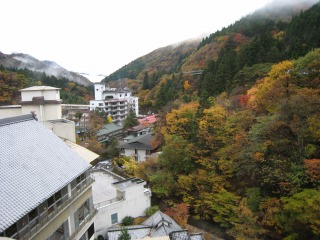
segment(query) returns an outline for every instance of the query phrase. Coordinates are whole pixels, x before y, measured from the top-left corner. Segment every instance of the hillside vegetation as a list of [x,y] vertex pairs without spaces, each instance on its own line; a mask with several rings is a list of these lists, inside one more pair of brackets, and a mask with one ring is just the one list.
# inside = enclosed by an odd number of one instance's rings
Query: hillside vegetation
[[[305,9],[309,4],[297,4],[295,5],[284,5],[280,8],[283,17],[271,7],[256,12],[241,19],[235,23],[212,34],[201,41],[185,42],[174,47],[170,46],[158,49],[130,63],[104,79],[103,82],[111,83],[125,78],[127,83],[141,99],[141,111],[145,113],[150,110],[155,111],[166,105],[167,100],[160,104],[156,101],[161,91],[161,86],[172,83],[168,80],[173,78],[177,85],[174,99],[181,98],[183,94],[183,86],[186,80],[190,86],[190,92],[195,93],[205,100],[208,96],[220,94],[222,92],[242,91],[239,87],[249,87],[256,81],[258,77],[269,72],[271,64],[288,59],[295,59],[304,55],[311,50],[320,45],[319,16],[319,3],[307,11],[299,13],[301,9]],[[184,73],[196,70],[205,70],[200,82],[199,76],[188,75]],[[295,14],[294,17],[289,18],[290,14]],[[169,97],[169,102],[173,99]]]
[[[142,109],[158,111],[160,118],[154,131],[156,138],[154,144],[162,144],[162,152],[157,161],[151,159],[132,168],[134,175],[146,180],[163,208],[177,209],[182,206],[187,206],[189,213],[197,219],[204,220],[217,224],[233,239],[320,239],[320,233],[320,85],[320,3],[284,22],[261,15],[251,15],[220,31],[212,34],[206,38],[189,54],[181,62],[181,67],[173,72],[166,72],[157,78],[145,68],[139,78],[132,81],[137,85]],[[205,71],[200,75],[190,75],[185,72],[201,69]],[[159,69],[153,69],[158,72],[163,70],[159,62]]]
[[93,86],[85,87],[74,82],[70,82],[67,78],[57,78],[53,76],[48,76],[44,73],[35,72],[27,69],[5,68],[2,66],[0,66],[0,106],[3,105],[19,104],[20,100],[20,94],[19,90],[27,87],[44,85],[49,86],[61,88],[60,92],[60,96],[64,103],[83,104],[88,104],[88,100],[93,99]]
[[68,80],[87,87],[92,86],[92,82],[88,79],[81,75],[75,72],[69,71],[52,61],[45,60],[41,61],[27,54],[19,53],[5,54],[0,51],[0,63],[3,67],[8,68],[27,69],[32,71],[44,73],[49,76],[54,76],[59,79],[62,78],[68,79]]

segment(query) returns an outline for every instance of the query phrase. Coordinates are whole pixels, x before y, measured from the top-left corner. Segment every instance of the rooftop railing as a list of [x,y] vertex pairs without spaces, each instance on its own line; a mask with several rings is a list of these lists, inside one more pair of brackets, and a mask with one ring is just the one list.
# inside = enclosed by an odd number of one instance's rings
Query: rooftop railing
[[85,221],[82,221],[77,229],[73,232],[69,238],[70,239],[75,239],[75,237],[83,228],[87,223],[91,221],[98,212],[97,209],[95,209],[83,220]]
[[120,202],[124,200],[124,198],[122,197],[118,197],[105,201],[95,204],[94,205],[95,208],[98,209],[102,207],[105,207],[114,203]]

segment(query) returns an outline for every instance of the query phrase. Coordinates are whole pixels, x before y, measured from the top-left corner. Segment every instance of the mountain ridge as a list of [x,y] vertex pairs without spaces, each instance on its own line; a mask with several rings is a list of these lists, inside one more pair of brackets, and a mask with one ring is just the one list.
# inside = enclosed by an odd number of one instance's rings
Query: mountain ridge
[[89,79],[75,72],[69,71],[58,64],[52,61],[47,60],[41,61],[30,55],[22,53],[18,53],[6,54],[0,52],[0,64],[7,68],[17,68],[21,69],[26,68],[33,71],[42,72],[46,73],[47,75],[54,76],[58,78],[66,78],[73,82],[86,86],[89,86],[93,84]]
[[[201,45],[206,39],[213,40],[212,37],[224,32],[228,29],[234,29],[241,21],[259,16],[276,21],[281,21],[288,22],[294,16],[302,11],[306,10],[319,1],[317,0],[296,0],[292,1],[286,0],[281,1],[272,1],[264,7],[254,12],[243,17],[234,23],[215,32],[208,35],[201,40],[185,40],[178,43],[174,43],[167,46],[156,49],[147,54],[137,58],[104,78],[101,82],[105,82],[116,81],[123,78],[142,80],[144,71],[150,71],[150,61],[155,61],[154,56],[157,52],[157,56],[162,53],[166,54],[167,50],[171,48],[175,45],[186,46],[194,49],[188,50],[188,54],[179,56],[179,62],[190,62],[180,67],[184,67],[183,71],[199,70],[199,68],[203,69],[211,56],[212,53],[216,59],[217,57],[218,50],[216,46],[207,46],[208,49],[201,49]],[[200,60],[198,65],[195,66],[191,66],[189,56],[193,54],[196,59]],[[156,71],[164,72],[168,73],[174,69],[172,66],[171,69],[152,69],[151,72]],[[189,47],[188,43],[193,41],[201,44],[195,47],[191,45]],[[171,64],[177,65],[177,61],[172,61]],[[176,54],[180,55],[177,51]],[[160,61],[164,62],[161,58]],[[223,44],[221,41],[219,44]]]

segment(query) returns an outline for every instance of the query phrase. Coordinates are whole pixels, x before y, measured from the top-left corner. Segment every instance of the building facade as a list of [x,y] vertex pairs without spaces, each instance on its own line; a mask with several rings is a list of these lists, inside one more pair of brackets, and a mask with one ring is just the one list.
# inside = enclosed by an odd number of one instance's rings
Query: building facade
[[131,138],[127,141],[119,145],[118,147],[120,150],[120,156],[122,156],[133,157],[137,162],[141,162],[146,161],[147,158],[152,156],[156,151],[157,147],[152,144],[152,141],[154,137],[152,133],[150,132],[143,135],[140,135],[136,137]]
[[[56,135],[62,139],[67,140],[75,144],[76,140],[75,132],[76,130],[74,122],[66,119],[62,119],[62,108],[63,110],[62,101],[60,98],[60,89],[48,86],[35,86],[19,90],[21,93],[21,105],[16,105],[0,106],[0,118],[5,118],[9,117],[20,116],[24,114],[28,114],[32,113],[37,120],[42,123]],[[81,152],[85,155],[91,154],[89,150],[85,153],[86,150],[82,148]],[[90,106],[83,105],[79,105],[81,109],[87,108],[87,112]],[[74,105],[69,106],[64,109],[70,110],[70,107],[74,109]],[[81,148],[78,144],[77,150]],[[95,154],[95,158],[99,157]],[[92,157],[90,157],[93,161]]]
[[61,105],[62,101],[60,98],[60,89],[58,88],[47,86],[35,86],[19,90],[21,93],[21,100],[20,105],[0,106],[0,114],[1,118],[17,116],[24,114],[28,114],[33,111],[36,116],[38,120],[42,122],[49,120],[57,119],[61,119]]
[[96,83],[94,86],[95,94],[95,100],[90,100],[90,110],[97,110],[104,111],[116,122],[120,122],[124,120],[128,115],[130,110],[133,110],[137,116],[139,114],[138,97],[133,97],[131,91],[127,88],[121,89],[111,88],[107,87],[103,84]]
[[95,232],[96,237],[99,235],[106,237],[107,231],[108,228],[114,225],[120,224],[126,216],[137,217],[145,216],[145,212],[151,205],[151,190],[146,187],[146,182],[137,178],[133,178],[125,179],[111,172],[104,167],[95,166],[91,173],[95,181],[93,185],[93,199],[94,205],[98,212],[95,218]]
[[61,118],[61,101],[59,88],[44,86],[36,86],[21,90],[21,105],[0,106],[0,154],[1,158],[0,179],[0,237],[7,237],[15,239],[65,239],[86,240],[94,238],[94,217],[98,211],[93,207],[92,192],[92,185],[93,181],[89,173],[91,167],[90,163],[96,159],[98,155],[76,144],[75,131],[75,126],[74,122]]
[[0,153],[1,157],[0,180],[0,236],[16,239],[67,239],[86,240],[94,238],[94,217],[97,212],[93,205],[91,186],[93,182],[89,172],[91,165],[88,163],[41,123],[35,120],[33,114],[28,114],[15,117],[0,119]]
[[104,142],[109,141],[113,138],[115,139],[119,139],[122,137],[123,133],[123,126],[119,125],[118,125],[115,123],[108,123],[110,124],[105,124],[97,133],[97,138],[99,142]]

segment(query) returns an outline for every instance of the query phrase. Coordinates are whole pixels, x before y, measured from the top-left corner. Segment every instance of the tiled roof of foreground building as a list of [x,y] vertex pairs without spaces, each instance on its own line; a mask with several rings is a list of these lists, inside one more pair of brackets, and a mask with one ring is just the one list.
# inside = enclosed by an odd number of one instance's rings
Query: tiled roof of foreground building
[[0,119],[0,190],[0,232],[3,231],[56,192],[65,186],[91,166],[79,156],[57,136],[49,130],[41,123],[34,120],[32,114],[22,116]]

